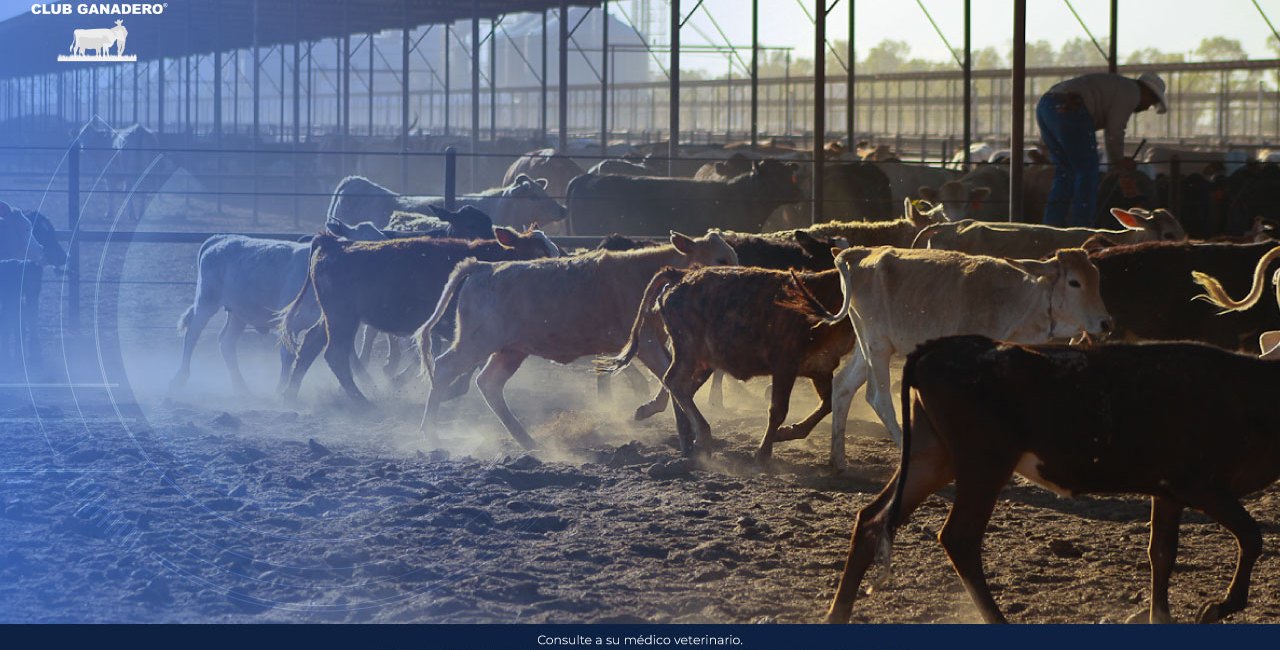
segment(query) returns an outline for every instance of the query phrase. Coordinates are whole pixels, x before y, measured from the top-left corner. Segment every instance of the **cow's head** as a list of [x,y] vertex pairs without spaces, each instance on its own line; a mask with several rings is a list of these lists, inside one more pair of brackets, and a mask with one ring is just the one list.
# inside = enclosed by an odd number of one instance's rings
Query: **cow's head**
[[849,242],[843,238],[821,239],[815,237],[803,230],[795,230],[794,238],[804,251],[819,264],[829,266],[834,265],[834,258],[840,251],[849,246]]
[[379,241],[388,239],[387,235],[372,222],[368,221],[358,223],[354,226],[350,226],[335,217],[330,216],[326,221],[326,230],[332,235],[354,241]]
[[957,221],[973,218],[975,213],[982,208],[989,197],[991,192],[990,188],[984,187],[969,188],[959,181],[947,181],[936,189],[925,186],[918,187],[918,192],[921,197],[933,204],[942,206],[941,218],[946,221]]
[[739,264],[737,255],[733,248],[725,241],[718,230],[711,230],[706,235],[699,237],[689,237],[673,230],[670,234],[670,241],[677,251],[687,258],[687,265],[720,266]]
[[515,251],[526,259],[534,259],[548,257],[559,257],[563,255],[562,251],[540,230],[533,228],[529,228],[522,232],[503,226],[493,226],[492,231],[495,239],[502,247]]
[[1146,241],[1182,241],[1188,238],[1186,231],[1174,216],[1165,209],[1160,209],[1150,212],[1140,208],[1123,209],[1119,208],[1111,208],[1110,213],[1119,223],[1128,229],[1145,233],[1142,239]]
[[40,263],[44,263],[45,251],[39,240],[35,238],[32,224],[21,211],[13,208],[6,203],[0,202],[0,259],[25,260]]
[[918,228],[922,229],[930,225],[946,221],[943,211],[943,206],[933,204],[925,200],[914,200],[910,198],[904,198],[904,217],[909,220]]
[[727,160],[714,163],[716,173],[722,177],[727,178],[732,178],[751,171],[752,167],[752,162],[743,153],[733,153]]
[[793,203],[802,201],[805,197],[801,187],[800,178],[800,166],[793,162],[786,162],[778,160],[766,159],[753,164],[751,175],[760,185],[762,197],[783,203]]
[[519,174],[511,185],[503,189],[502,195],[504,199],[516,200],[507,212],[507,223],[524,227],[534,222],[547,223],[563,220],[567,215],[567,209],[546,193],[547,179],[534,179],[524,174]]
[[1084,249],[1062,249],[1057,252],[1054,257],[1044,261],[1018,260],[1009,262],[1035,277],[1036,283],[1050,292],[1049,301],[1050,329],[1048,333],[1050,339],[1072,339],[1082,332],[1094,336],[1110,334],[1114,324],[1103,302],[1100,292],[1100,274]]
[[467,239],[474,239],[487,238],[493,229],[493,223],[488,215],[473,206],[464,206],[456,211],[451,211],[439,206],[427,205],[429,209],[435,217],[451,225],[452,229],[452,236]]

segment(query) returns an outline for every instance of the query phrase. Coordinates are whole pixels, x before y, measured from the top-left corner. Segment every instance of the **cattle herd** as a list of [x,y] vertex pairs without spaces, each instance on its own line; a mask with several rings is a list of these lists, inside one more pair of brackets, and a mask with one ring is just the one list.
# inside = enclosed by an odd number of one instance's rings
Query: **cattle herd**
[[[854,395],[865,383],[867,401],[901,451],[899,470],[876,499],[858,513],[846,564],[827,620],[846,623],[866,571],[879,563],[878,585],[888,578],[893,534],[928,495],[954,482],[956,498],[939,539],[984,620],[1005,621],[984,578],[981,541],[998,494],[1014,473],[1065,496],[1096,493],[1147,495],[1152,498],[1149,622],[1169,622],[1168,585],[1176,554],[1179,518],[1186,507],[1205,513],[1232,533],[1241,549],[1228,594],[1201,607],[1199,622],[1214,622],[1246,607],[1251,569],[1261,553],[1261,530],[1239,501],[1280,477],[1280,407],[1269,401],[1280,332],[1280,303],[1262,298],[1280,247],[1261,226],[1272,214],[1259,180],[1276,175],[1275,165],[1247,165],[1229,176],[1184,175],[1174,179],[1184,202],[1202,182],[1227,194],[1200,205],[1192,222],[1168,210],[1120,205],[1103,185],[1108,228],[1055,228],[1003,219],[996,198],[1007,192],[1007,166],[984,165],[970,172],[887,160],[881,147],[865,160],[828,164],[826,222],[798,228],[795,215],[807,211],[806,170],[795,162],[748,151],[688,171],[697,178],[669,177],[666,163],[607,161],[587,171],[554,150],[533,151],[517,160],[498,187],[445,205],[444,197],[400,195],[364,177],[346,177],[334,191],[322,232],[292,243],[231,234],[211,237],[199,248],[195,299],[179,320],[183,357],[170,389],[185,385],[199,334],[216,314],[227,311],[220,348],[237,392],[248,390],[237,361],[237,340],[246,327],[279,333],[279,392],[293,403],[312,364],[320,354],[356,410],[370,407],[364,390],[374,337],[388,337],[386,372],[400,387],[422,382],[422,433],[428,446],[437,444],[444,403],[467,394],[471,381],[506,431],[524,449],[539,446],[504,399],[504,387],[530,355],[561,364],[592,359],[602,382],[637,359],[660,383],[635,406],[635,419],[651,418],[671,407],[680,451],[698,460],[714,454],[713,430],[693,397],[710,380],[718,402],[721,379],[770,378],[766,424],[755,457],[768,464],[777,444],[806,437],[829,415],[832,422],[830,467],[846,468],[844,429]],[[0,335],[14,337],[38,289],[40,265],[65,261],[46,218],[0,205]],[[801,376],[812,382],[819,406],[798,421],[787,423],[791,392]],[[550,229],[604,239],[594,250],[566,250]],[[904,360],[899,395],[893,393],[891,360]],[[23,342],[5,342],[9,355],[34,348]],[[766,222],[781,213],[783,229],[765,233]]]

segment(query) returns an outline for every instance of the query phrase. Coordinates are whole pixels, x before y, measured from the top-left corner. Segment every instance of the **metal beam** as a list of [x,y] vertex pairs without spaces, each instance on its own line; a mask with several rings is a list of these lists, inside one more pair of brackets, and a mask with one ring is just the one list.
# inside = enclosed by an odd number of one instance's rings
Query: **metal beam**
[[1108,63],[1108,69],[1110,73],[1116,74],[1118,65],[1118,0],[1110,0],[1110,37]]
[[472,17],[471,22],[471,133],[470,162],[470,183],[473,187],[476,182],[476,156],[478,152],[480,121],[479,86],[480,74],[480,52],[479,9],[478,0],[471,0]]
[[759,13],[758,0],[751,1],[752,20],[751,43],[752,52],[750,76],[751,83],[750,96],[750,142],[753,147],[758,146],[759,122],[759,39]]
[[1012,98],[1011,143],[1009,215],[1009,221],[1021,221],[1023,217],[1022,185],[1023,179],[1025,97],[1025,72],[1026,0],[1014,0],[1014,16],[1011,91]]
[[539,125],[539,142],[546,143],[548,126],[548,54],[548,10],[544,8],[542,12],[541,51],[541,83]]
[[964,0],[964,49],[963,72],[963,158],[966,171],[970,162],[970,149],[972,142],[972,70],[971,41],[971,0]]
[[568,19],[569,21],[567,0],[560,0],[559,12],[558,65],[558,111],[559,149],[563,152],[568,150],[568,44],[569,38]]
[[826,0],[815,0],[814,38],[815,50],[813,100],[813,160],[812,185],[811,223],[817,223],[823,220],[823,185],[825,126],[825,63],[826,21],[827,15]]
[[450,62],[451,38],[451,34],[452,24],[446,24],[442,34],[443,38],[443,51],[444,69],[443,92],[444,127],[444,135],[450,135],[451,127],[451,104],[450,100],[451,82],[451,66]]
[[601,153],[602,157],[608,154],[608,103],[609,81],[609,47],[608,32],[609,24],[608,1],[602,0],[601,7],[602,41],[601,54],[601,89],[600,107],[601,113],[600,117],[601,125]]
[[856,120],[856,107],[855,103],[856,93],[856,47],[855,43],[856,13],[856,0],[847,0],[848,8],[847,74],[846,107],[846,129],[849,151],[854,151],[856,144],[855,140]]
[[680,7],[680,0],[670,0],[671,17],[670,34],[669,112],[669,124],[668,173],[674,177],[676,161],[679,151],[680,121],[680,99],[679,95],[680,83],[680,30],[682,23],[682,17]]
[[410,71],[411,25],[409,19],[409,0],[401,0],[402,20],[401,67],[400,83],[401,81],[401,183],[402,191],[408,191],[408,169],[407,154],[409,147],[410,113],[409,109],[410,97]]
[[496,141],[496,112],[497,108],[496,87],[496,30],[499,22],[491,19],[490,32],[488,36],[489,48],[489,74],[488,78],[489,88],[489,141]]

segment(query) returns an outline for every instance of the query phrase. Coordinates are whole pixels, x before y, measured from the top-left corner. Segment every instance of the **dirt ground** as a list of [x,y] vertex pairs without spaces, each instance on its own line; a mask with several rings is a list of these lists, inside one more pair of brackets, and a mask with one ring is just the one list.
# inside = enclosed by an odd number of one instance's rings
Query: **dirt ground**
[[[730,390],[730,409],[707,409],[720,445],[711,462],[698,467],[678,458],[670,412],[638,425],[624,414],[636,400],[619,382],[614,403],[600,403],[586,368],[530,361],[508,388],[513,407],[545,448],[526,455],[513,444],[474,390],[447,409],[442,448],[429,448],[417,430],[422,388],[372,390],[380,405],[372,413],[350,413],[324,366],[315,367],[299,409],[286,409],[269,393],[275,370],[266,338],[253,335],[243,350],[258,397],[234,397],[212,340],[205,341],[195,367],[201,382],[170,396],[163,385],[177,358],[173,338],[128,337],[124,351],[139,409],[86,387],[72,405],[30,408],[31,396],[8,390],[0,407],[6,443],[0,450],[0,540],[0,618],[8,622],[250,622],[818,622],[826,609],[844,559],[854,513],[880,490],[897,463],[897,452],[863,404],[855,411],[848,472],[838,476],[825,469],[829,437],[825,422],[808,441],[782,444],[765,468],[749,459],[764,424],[763,381]],[[986,541],[986,566],[998,601],[1012,620],[1023,622],[1121,622],[1148,602],[1145,501],[1103,498],[1065,500],[1032,486],[1012,485],[996,510]],[[946,515],[950,491],[929,499],[897,537],[893,585],[855,604],[855,623],[976,622],[978,617],[934,538]],[[1236,550],[1229,536],[1201,515],[1186,516],[1172,595],[1174,616],[1187,621],[1201,601],[1219,596],[1229,580]],[[1265,527],[1267,551],[1255,569],[1252,605],[1231,622],[1271,622],[1279,618],[1276,489],[1247,504]],[[813,405],[805,386],[798,390],[792,417]]]

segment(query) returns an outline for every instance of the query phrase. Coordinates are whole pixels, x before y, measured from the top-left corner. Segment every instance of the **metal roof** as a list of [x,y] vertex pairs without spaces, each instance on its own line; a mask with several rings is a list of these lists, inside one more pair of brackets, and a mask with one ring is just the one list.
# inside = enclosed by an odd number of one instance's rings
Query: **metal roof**
[[[560,0],[170,0],[159,15],[130,15],[107,13],[88,15],[74,14],[82,4],[96,7],[113,3],[70,2],[72,15],[39,15],[28,12],[0,23],[0,78],[11,78],[64,71],[79,66],[105,65],[101,63],[57,62],[57,56],[68,53],[75,29],[110,28],[120,19],[128,30],[125,55],[136,54],[139,61],[252,47],[256,22],[258,44],[263,47],[395,29],[468,20],[477,15],[484,20],[506,14],[558,9]],[[568,4],[578,6],[599,6],[599,0],[570,0]],[[55,7],[62,3],[48,3],[45,7]]]

